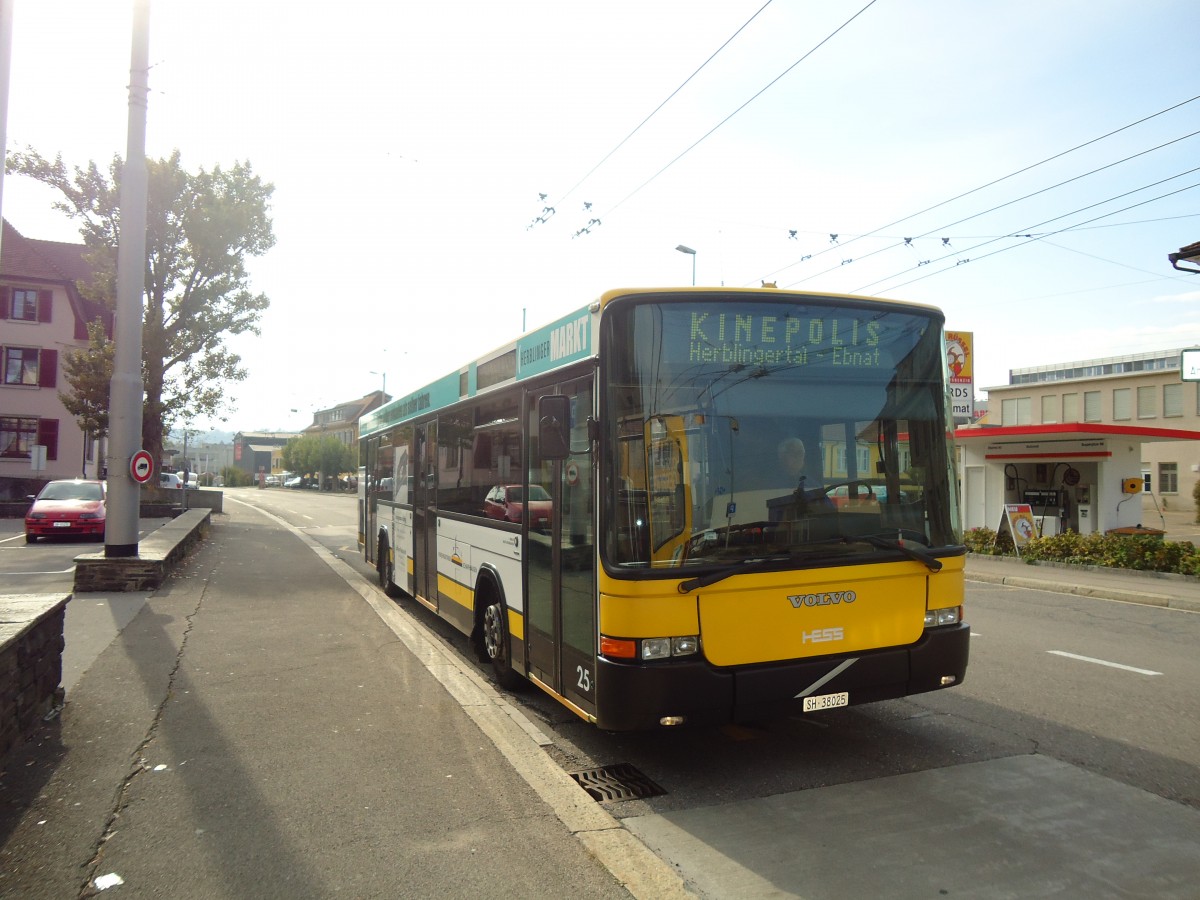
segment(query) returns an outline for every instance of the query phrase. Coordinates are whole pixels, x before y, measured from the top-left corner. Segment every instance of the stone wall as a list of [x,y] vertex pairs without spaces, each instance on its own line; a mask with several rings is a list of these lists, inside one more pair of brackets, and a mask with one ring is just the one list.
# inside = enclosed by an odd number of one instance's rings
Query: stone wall
[[172,569],[183,560],[192,547],[208,533],[212,512],[207,509],[192,509],[178,515],[175,519],[139,541],[137,557],[106,557],[104,551],[80,555],[75,558],[74,592],[151,590],[160,586]]
[[65,609],[71,595],[39,594],[0,597],[0,760],[34,731],[38,722],[62,703],[63,693],[61,688]]

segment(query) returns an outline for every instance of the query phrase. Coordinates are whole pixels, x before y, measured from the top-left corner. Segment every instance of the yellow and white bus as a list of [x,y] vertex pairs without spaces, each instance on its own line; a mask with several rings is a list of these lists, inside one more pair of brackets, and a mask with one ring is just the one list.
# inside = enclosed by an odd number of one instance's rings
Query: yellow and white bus
[[587,721],[612,731],[740,721],[815,711],[919,693],[962,683],[967,665],[969,628],[963,621],[964,561],[948,403],[942,312],[932,307],[870,298],[764,289],[619,289],[371,413],[360,422],[360,539],[387,592],[408,595],[462,630],[505,687],[529,680]]

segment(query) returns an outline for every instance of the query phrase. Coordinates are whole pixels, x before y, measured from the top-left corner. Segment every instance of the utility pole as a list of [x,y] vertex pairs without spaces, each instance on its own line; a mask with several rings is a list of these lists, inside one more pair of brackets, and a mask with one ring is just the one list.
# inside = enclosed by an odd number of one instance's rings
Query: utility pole
[[[110,388],[109,495],[105,557],[131,557],[137,555],[140,502],[140,484],[132,479],[131,462],[140,448],[144,389],[141,373],[143,314],[146,254],[147,169],[145,159],[145,140],[148,102],[149,0],[135,0],[133,13],[127,142],[127,151],[121,179],[120,200],[121,219],[118,250],[117,290],[114,333],[114,365]],[[152,461],[156,472],[161,461]]]

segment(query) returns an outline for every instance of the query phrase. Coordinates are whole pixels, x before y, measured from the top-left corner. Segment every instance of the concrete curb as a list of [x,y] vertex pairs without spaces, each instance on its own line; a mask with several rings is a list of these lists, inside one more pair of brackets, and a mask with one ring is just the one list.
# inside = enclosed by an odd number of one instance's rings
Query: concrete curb
[[[1166,573],[1109,572],[1105,574],[1137,581],[1139,586],[1131,583],[1128,588],[1118,585],[1097,585],[1066,580],[1072,568],[1082,572],[1095,570],[1099,567],[1074,567],[1063,565],[1052,565],[1063,574],[1037,576],[985,571],[988,563],[983,562],[969,567],[964,576],[969,581],[1001,584],[1007,586],[1069,594],[1084,597],[1139,604],[1192,612],[1200,612],[1200,600],[1164,593],[1161,588],[1168,588],[1170,578],[1196,581],[1186,576],[1176,575],[1165,578],[1168,584],[1154,585],[1161,590],[1148,592],[1145,587]],[[1052,568],[1038,565],[1034,568]],[[1142,580],[1137,576],[1149,576]]]

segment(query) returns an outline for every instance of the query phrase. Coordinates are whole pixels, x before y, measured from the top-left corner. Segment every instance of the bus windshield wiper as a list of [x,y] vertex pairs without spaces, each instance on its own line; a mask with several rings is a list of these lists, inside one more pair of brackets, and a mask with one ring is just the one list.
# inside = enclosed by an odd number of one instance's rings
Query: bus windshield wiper
[[723,580],[735,574],[753,571],[766,563],[786,561],[794,557],[785,553],[777,555],[747,558],[714,571],[682,582],[676,587],[680,594],[686,594],[698,588],[707,586]]
[[846,543],[861,542],[881,549],[892,550],[897,550],[912,559],[921,562],[932,572],[937,572],[941,570],[943,564],[940,560],[929,553],[925,548],[906,542],[901,538],[875,534],[845,536]]

